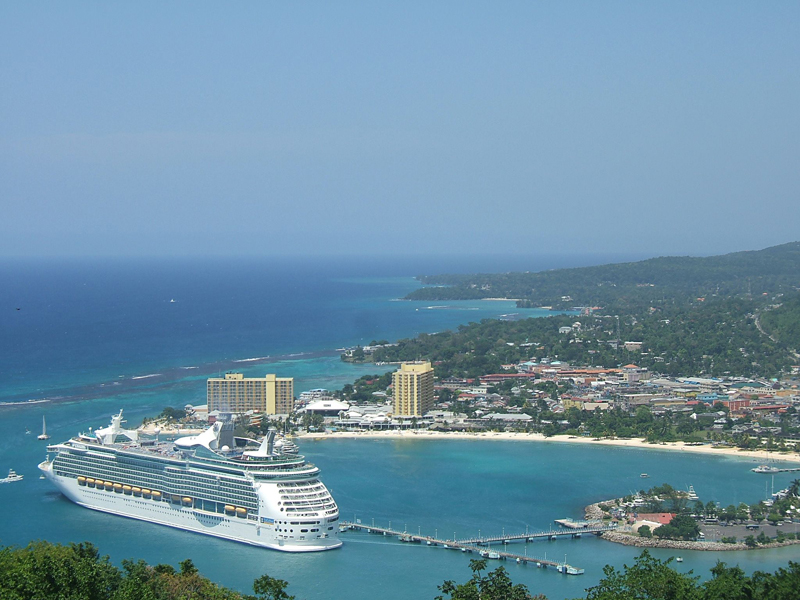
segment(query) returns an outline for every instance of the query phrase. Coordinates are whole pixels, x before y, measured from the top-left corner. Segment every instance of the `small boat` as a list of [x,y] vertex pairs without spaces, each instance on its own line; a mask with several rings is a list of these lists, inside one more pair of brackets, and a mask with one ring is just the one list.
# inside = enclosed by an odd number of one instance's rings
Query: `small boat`
[[756,473],[774,473],[781,472],[781,469],[773,466],[765,465],[761,465],[757,467],[750,470]]
[[0,479],[0,483],[10,483],[22,480],[24,476],[16,473],[13,469],[9,469],[8,476],[2,479]]
[[37,436],[37,439],[42,440],[47,440],[51,437],[46,433],[46,423],[44,415],[43,417],[42,430],[41,434]]
[[645,473],[641,473],[640,476],[642,478],[648,478],[650,477],[649,474]]
[[681,563],[683,562],[683,558],[681,557],[676,557],[675,561]]

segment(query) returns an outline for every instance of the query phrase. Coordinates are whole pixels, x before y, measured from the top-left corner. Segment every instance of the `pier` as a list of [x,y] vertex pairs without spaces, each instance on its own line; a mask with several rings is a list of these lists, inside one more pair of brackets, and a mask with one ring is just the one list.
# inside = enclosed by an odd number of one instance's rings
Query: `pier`
[[483,558],[505,560],[513,560],[519,564],[534,564],[540,568],[554,568],[564,574],[576,575],[583,574],[584,570],[568,564],[566,560],[559,562],[535,556],[524,555],[488,548],[490,544],[499,542],[505,544],[515,541],[533,541],[537,539],[545,539],[554,540],[561,536],[569,536],[577,539],[584,533],[599,535],[607,531],[614,531],[615,527],[589,522],[567,529],[553,529],[546,531],[527,532],[513,534],[462,539],[440,539],[436,537],[395,530],[387,527],[365,524],[357,520],[355,522],[345,521],[340,522],[340,531],[362,531],[367,533],[394,537],[405,543],[423,544],[478,554]]

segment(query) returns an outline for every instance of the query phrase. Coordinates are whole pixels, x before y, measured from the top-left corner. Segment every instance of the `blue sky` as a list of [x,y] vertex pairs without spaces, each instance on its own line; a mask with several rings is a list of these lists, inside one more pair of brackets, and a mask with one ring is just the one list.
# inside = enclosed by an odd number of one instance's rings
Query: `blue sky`
[[71,2],[1,3],[0,16],[0,256],[73,255],[472,254],[711,254],[764,247],[800,238],[800,2],[441,2]]

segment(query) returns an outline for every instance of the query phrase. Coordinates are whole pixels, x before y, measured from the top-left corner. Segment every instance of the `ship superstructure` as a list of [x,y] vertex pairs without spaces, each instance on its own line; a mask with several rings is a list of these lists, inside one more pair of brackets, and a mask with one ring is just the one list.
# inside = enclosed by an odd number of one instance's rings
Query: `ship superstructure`
[[172,442],[145,439],[133,431],[124,429],[121,410],[109,426],[48,447],[49,457],[38,466],[67,498],[83,507],[269,548],[294,552],[326,550],[339,547],[338,530],[338,507],[326,487],[319,479],[319,469],[299,455],[281,454],[274,449],[274,431],[270,431],[261,443],[233,437],[232,425],[216,422],[200,435],[180,438]]

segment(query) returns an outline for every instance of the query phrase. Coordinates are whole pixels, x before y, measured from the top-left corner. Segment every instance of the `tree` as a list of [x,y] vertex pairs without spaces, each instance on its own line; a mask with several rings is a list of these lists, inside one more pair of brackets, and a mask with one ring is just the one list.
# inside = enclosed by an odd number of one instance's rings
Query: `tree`
[[650,526],[646,525],[641,525],[638,530],[638,533],[640,537],[648,538],[652,538],[652,532]]
[[284,580],[273,578],[266,574],[255,580],[253,586],[254,592],[258,595],[257,598],[265,600],[294,600],[295,596],[290,595],[285,592],[286,587],[288,587],[288,583]]
[[712,577],[713,578],[703,584],[704,596],[704,600],[748,600],[753,597],[748,595],[749,589],[749,581],[743,570],[737,566],[728,568],[725,563],[718,561],[716,565],[711,569]]
[[624,565],[624,571],[620,572],[608,564],[603,570],[605,576],[597,585],[587,590],[586,600],[701,600],[701,595],[696,583],[699,578],[688,574],[681,574],[670,567],[671,558],[666,561],[661,561],[651,556],[647,550],[637,557],[633,566]]
[[659,527],[653,532],[657,537],[670,539],[695,540],[699,534],[699,527],[696,521],[687,515],[677,515],[671,519],[670,524]]
[[532,597],[524,584],[513,584],[504,567],[499,567],[493,571],[483,575],[487,565],[487,560],[470,560],[470,568],[473,574],[469,581],[463,584],[456,584],[450,580],[445,581],[439,588],[445,595],[436,596],[436,600],[443,600],[447,597],[451,600],[547,600],[542,596]]

